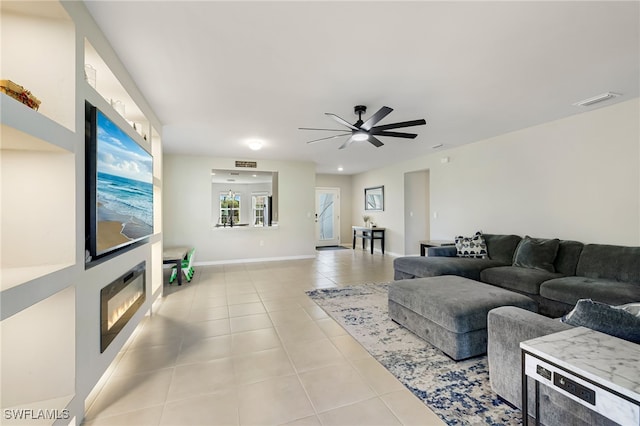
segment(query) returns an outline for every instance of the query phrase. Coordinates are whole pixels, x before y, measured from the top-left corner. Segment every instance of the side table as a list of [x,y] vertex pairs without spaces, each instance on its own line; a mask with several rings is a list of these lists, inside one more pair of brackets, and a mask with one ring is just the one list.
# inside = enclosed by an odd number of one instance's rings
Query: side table
[[430,247],[450,246],[455,245],[455,241],[441,240],[421,240],[420,242],[419,240],[420,246],[420,255],[425,257],[426,253],[426,249]]
[[576,328],[525,341],[520,343],[522,358],[522,405],[523,425],[528,426],[528,377],[535,380],[536,407],[535,405],[536,425],[540,417],[539,394],[539,384],[541,383],[596,412],[622,425],[640,425],[640,345],[582,327]]

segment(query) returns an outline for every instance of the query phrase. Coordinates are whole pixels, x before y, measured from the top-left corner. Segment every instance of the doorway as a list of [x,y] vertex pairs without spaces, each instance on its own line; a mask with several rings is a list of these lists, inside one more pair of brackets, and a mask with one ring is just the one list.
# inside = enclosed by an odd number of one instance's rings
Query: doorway
[[405,246],[404,251],[405,255],[418,255],[420,246],[419,241],[429,239],[430,233],[430,207],[429,202],[430,178],[429,169],[405,173],[404,178],[404,200]]
[[318,187],[316,190],[315,202],[316,202],[315,224],[316,238],[316,247],[340,245],[340,188],[324,188]]

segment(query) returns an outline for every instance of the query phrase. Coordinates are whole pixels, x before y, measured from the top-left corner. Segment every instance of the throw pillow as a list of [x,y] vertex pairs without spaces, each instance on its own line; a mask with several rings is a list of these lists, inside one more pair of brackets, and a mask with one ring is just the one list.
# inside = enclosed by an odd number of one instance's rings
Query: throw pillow
[[632,302],[634,303],[630,303],[623,305],[617,306],[620,308],[640,318],[640,302]]
[[620,307],[611,306],[603,303],[593,301],[590,299],[580,299],[577,303],[573,310],[562,318],[562,322],[575,326],[582,326],[626,340],[636,343],[640,343],[640,318]]
[[481,232],[477,232],[473,237],[467,237],[459,236],[455,238],[455,244],[457,252],[457,257],[480,258],[487,258],[487,246]]
[[559,245],[559,239],[539,239],[526,236],[519,244],[516,249],[514,256],[513,266],[537,269],[550,272],[555,272],[555,268],[553,263],[556,257]]

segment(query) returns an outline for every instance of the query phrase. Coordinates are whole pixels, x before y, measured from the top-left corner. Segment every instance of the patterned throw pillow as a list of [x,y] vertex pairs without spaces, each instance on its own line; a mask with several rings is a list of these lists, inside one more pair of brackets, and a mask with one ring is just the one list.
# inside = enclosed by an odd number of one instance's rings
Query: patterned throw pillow
[[480,258],[487,258],[487,246],[481,232],[477,232],[473,237],[467,237],[459,236],[455,238],[455,244],[457,252],[457,257]]

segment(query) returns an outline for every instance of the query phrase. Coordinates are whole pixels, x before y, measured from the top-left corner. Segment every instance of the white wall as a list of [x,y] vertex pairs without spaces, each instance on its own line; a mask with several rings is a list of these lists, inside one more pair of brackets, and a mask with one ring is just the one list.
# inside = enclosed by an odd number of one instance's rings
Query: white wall
[[163,212],[164,247],[179,245],[196,247],[195,262],[202,264],[307,257],[315,257],[314,232],[314,211],[315,165],[310,162],[259,160],[257,171],[279,171],[278,185],[279,199],[279,219],[277,227],[266,227],[214,228],[212,220],[212,202],[211,169],[236,169],[234,159],[166,154],[163,158],[164,181]]
[[356,225],[362,225],[362,218],[357,222],[352,222],[352,175],[341,175],[319,174],[316,177],[316,187],[331,187],[340,189],[340,244],[351,244],[352,233],[351,226]]
[[[430,171],[430,239],[451,239],[459,234],[469,234],[481,229],[484,233],[510,233],[540,237],[555,237],[593,243],[628,245],[640,245],[640,101],[636,99],[591,111],[397,164],[355,176],[353,180],[353,221],[358,220],[361,215],[363,187],[385,185],[385,211],[375,214],[374,221],[387,228],[388,252],[403,255],[404,247],[403,175],[407,172],[426,169]],[[450,157],[450,163],[441,163],[440,158]]]

